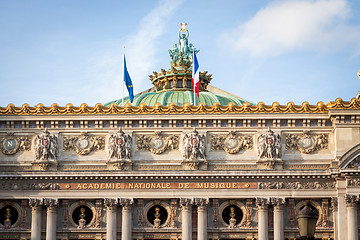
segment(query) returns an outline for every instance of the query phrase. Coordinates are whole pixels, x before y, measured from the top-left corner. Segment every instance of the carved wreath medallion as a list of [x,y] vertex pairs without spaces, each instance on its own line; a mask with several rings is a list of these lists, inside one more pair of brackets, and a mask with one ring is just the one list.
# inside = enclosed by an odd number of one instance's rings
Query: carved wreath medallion
[[167,150],[174,150],[178,149],[179,143],[179,136],[164,136],[159,132],[155,132],[155,136],[150,136],[142,135],[137,137],[137,150],[142,151],[149,151],[154,154],[161,154],[165,152]]
[[86,133],[82,133],[79,137],[65,137],[64,140],[64,144],[63,148],[66,152],[67,151],[75,150],[78,154],[82,155],[86,155],[90,153],[91,151],[96,150],[103,150],[105,142],[104,137],[94,137],[90,136]]
[[30,137],[16,137],[12,134],[8,134],[7,136],[3,137],[0,141],[0,146],[2,153],[8,155],[12,155],[16,153],[20,150],[26,151],[30,151],[31,149],[31,141]]
[[299,151],[305,153],[310,153],[314,151],[316,147],[315,140],[316,139],[312,136],[308,134],[303,134],[299,139],[297,144],[298,146]]
[[230,132],[228,136],[225,138],[224,145],[224,149],[227,153],[234,154],[239,152],[242,146],[240,139],[236,136],[234,132]]
[[155,134],[155,136],[151,138],[150,143],[150,151],[155,154],[160,154],[166,151],[167,145],[165,143],[164,139],[159,135],[161,134]]
[[212,136],[211,141],[211,150],[223,150],[227,152],[227,153],[234,154],[238,153],[240,150],[244,150],[251,149],[253,145],[252,139],[251,136],[237,136],[234,131],[232,131],[226,136]]
[[5,137],[1,140],[1,149],[4,154],[10,155],[14,154],[18,151],[20,144],[18,140],[14,136],[10,135],[9,135]]
[[324,134],[311,134],[310,132],[306,131],[304,133],[300,135],[294,134],[287,134],[286,137],[286,149],[291,150],[298,150],[302,153],[303,153],[307,154],[312,153],[317,150],[326,149],[328,148],[328,135]]

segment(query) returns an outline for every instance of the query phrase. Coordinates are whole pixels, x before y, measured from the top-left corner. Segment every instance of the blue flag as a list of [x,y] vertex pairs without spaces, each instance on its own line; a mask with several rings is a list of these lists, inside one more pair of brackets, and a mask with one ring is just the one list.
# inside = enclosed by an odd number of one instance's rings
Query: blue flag
[[127,70],[126,63],[125,54],[124,57],[124,81],[126,86],[129,93],[129,97],[131,102],[133,102],[134,97],[133,90],[133,86],[132,81],[129,74]]

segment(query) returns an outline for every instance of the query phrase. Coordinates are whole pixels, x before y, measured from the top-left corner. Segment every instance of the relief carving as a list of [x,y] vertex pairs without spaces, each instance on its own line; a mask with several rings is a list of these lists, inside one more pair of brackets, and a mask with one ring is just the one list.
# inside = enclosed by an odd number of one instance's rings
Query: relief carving
[[171,199],[171,208],[170,223],[170,227],[173,228],[177,228],[177,218],[176,220],[177,214],[177,210],[178,206],[177,199]]
[[277,159],[281,157],[281,147],[280,143],[281,139],[280,134],[275,134],[270,128],[266,133],[262,134],[259,135],[258,140],[258,155],[259,159]]
[[91,151],[100,150],[104,150],[105,146],[105,139],[104,137],[96,136],[90,136],[86,133],[81,133],[81,135],[77,137],[64,137],[63,148],[64,151],[75,151],[79,154],[82,155],[86,155],[90,153]]
[[108,158],[109,160],[113,159],[120,160],[130,160],[131,158],[131,152],[132,138],[129,134],[125,134],[120,128],[119,132],[115,134],[111,134],[109,137],[108,152]]
[[223,150],[228,153],[231,154],[235,154],[239,152],[241,150],[245,150],[252,149],[253,147],[253,141],[251,136],[237,136],[235,131],[230,131],[228,135],[227,136],[219,135],[221,136],[212,135],[211,138],[211,150]]
[[[51,159],[56,160],[57,160],[58,139],[54,134],[50,134],[46,128],[44,132],[44,133],[35,136],[34,138],[35,158],[37,160],[43,161],[47,161]],[[47,165],[42,168],[47,168]]]
[[132,165],[131,158],[132,152],[131,154],[132,146],[132,138],[129,134],[125,134],[120,128],[119,132],[115,134],[111,134],[108,139],[108,162],[107,164],[111,166],[113,168],[119,170],[131,170]]
[[301,152],[302,153],[308,154],[324,149],[328,149],[328,134],[311,134],[310,131],[304,131],[304,133],[302,134],[286,134],[286,149],[289,150],[297,150]]
[[97,228],[101,228],[102,218],[102,200],[96,200],[95,207],[95,214],[96,212],[95,216],[94,227]]
[[355,178],[353,179],[348,179],[347,184],[347,186],[360,186],[360,179],[359,178]]
[[197,170],[201,168],[202,167],[206,169],[207,168],[206,155],[205,150],[206,152],[206,137],[205,135],[201,135],[194,129],[191,133],[185,134],[184,135],[182,139],[183,145],[183,156],[184,160],[182,163],[185,169],[190,170]]
[[155,132],[154,136],[141,135],[136,138],[137,143],[136,147],[138,151],[149,151],[153,153],[154,154],[161,154],[168,150],[169,151],[173,150],[177,150],[179,147],[179,136],[175,135],[169,136],[164,136],[159,132]]
[[336,183],[335,182],[331,183],[327,182],[323,183],[319,182],[262,182],[258,184],[260,190],[261,189],[334,189],[336,185]]
[[15,137],[13,133],[10,133],[8,134],[0,140],[0,146],[2,153],[8,155],[12,155],[18,152],[19,151],[30,151],[31,149],[31,138],[27,136],[21,136]]
[[54,183],[33,183],[25,181],[26,182],[4,182],[0,183],[0,190],[58,190],[58,184]]

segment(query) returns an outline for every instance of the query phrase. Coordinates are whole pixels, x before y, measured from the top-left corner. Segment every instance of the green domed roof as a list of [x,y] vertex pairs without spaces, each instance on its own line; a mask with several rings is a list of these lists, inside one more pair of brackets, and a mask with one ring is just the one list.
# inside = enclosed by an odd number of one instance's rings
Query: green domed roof
[[[153,106],[157,103],[159,103],[163,106],[167,106],[171,103],[174,103],[178,106],[182,106],[186,103],[193,104],[193,91],[165,91],[163,92],[149,92],[135,95],[132,106],[138,106],[142,103],[144,103],[148,106]],[[240,98],[225,94],[216,94],[211,92],[205,91],[199,92],[199,98],[196,99],[196,104],[197,106],[200,102],[205,103],[206,106],[211,106],[217,102],[221,105],[227,105],[231,102],[238,106],[243,104],[246,100]],[[105,106],[109,106],[110,104],[115,103],[118,105],[122,105],[122,99],[119,99],[106,103]],[[124,104],[130,103],[129,97],[124,97]]]
[[[213,76],[206,71],[199,73],[199,80],[198,84],[199,90],[199,98],[196,98],[195,104],[194,103],[192,76],[192,70],[193,54],[200,52],[192,44],[188,44],[189,32],[185,29],[187,34],[180,34],[181,30],[179,32],[179,45],[175,44],[173,49],[169,49],[171,60],[171,69],[167,70],[163,69],[158,73],[153,71],[153,75],[149,75],[151,81],[154,87],[135,96],[131,106],[138,106],[142,103],[144,103],[148,106],[153,106],[157,103],[159,103],[163,106],[167,106],[171,103],[174,103],[178,106],[183,106],[186,102],[194,105],[198,105],[204,102],[206,106],[211,106],[215,103],[220,103],[220,105],[225,106],[232,102],[237,106],[241,105],[246,102],[249,102],[252,106],[254,104],[241,98],[237,97],[222,90],[209,85],[209,84]],[[106,103],[105,106],[109,106],[113,103],[119,105],[123,104],[121,99]],[[129,97],[124,97],[124,105],[131,102],[130,101]]]

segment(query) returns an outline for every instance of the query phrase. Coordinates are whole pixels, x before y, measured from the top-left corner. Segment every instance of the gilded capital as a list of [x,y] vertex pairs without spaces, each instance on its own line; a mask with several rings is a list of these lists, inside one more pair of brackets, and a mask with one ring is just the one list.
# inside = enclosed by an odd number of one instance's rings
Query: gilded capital
[[115,210],[117,206],[118,202],[118,199],[110,198],[105,198],[104,201],[104,205],[106,206],[107,210]]
[[285,198],[272,198],[270,199],[272,206],[273,204],[274,210],[282,210],[284,206],[286,201]]
[[265,210],[267,209],[270,202],[268,198],[256,198],[256,205],[259,211],[260,210]]
[[123,210],[128,210],[132,209],[132,206],[134,202],[133,203],[133,199],[124,198],[120,198],[119,200],[119,204],[122,206]]
[[345,200],[347,207],[356,207],[358,204],[359,200],[358,196],[349,194],[346,194],[345,196]]
[[188,198],[181,198],[180,201],[180,203],[182,210],[190,210],[192,206],[193,202],[193,200]]

